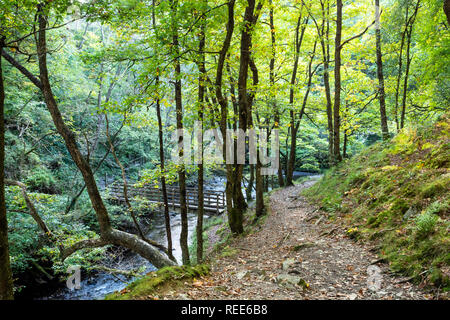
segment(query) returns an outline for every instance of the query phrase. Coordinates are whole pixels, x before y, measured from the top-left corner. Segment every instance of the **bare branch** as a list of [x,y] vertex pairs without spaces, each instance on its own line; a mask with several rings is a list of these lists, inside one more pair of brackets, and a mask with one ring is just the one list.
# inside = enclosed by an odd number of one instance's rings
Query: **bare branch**
[[[348,39],[341,43],[339,47],[342,49],[344,45],[348,43],[353,40],[362,36],[368,31],[370,27],[376,23],[376,20],[374,20],[371,24],[366,27],[362,32]],[[380,11],[380,17],[381,15],[382,11],[381,13]]]

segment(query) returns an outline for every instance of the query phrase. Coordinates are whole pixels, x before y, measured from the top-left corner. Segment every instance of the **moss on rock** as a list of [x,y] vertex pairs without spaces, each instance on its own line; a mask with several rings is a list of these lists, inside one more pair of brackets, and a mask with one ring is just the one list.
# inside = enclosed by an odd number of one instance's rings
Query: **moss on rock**
[[105,298],[107,300],[123,300],[144,299],[149,295],[153,294],[164,285],[173,286],[179,285],[181,280],[192,279],[206,275],[209,273],[210,269],[208,265],[198,265],[194,266],[178,266],[164,267],[157,271],[149,273],[144,277],[135,281],[119,292],[112,293]]
[[318,183],[303,193],[306,197],[320,205],[324,210],[335,214],[339,223],[343,224],[349,238],[359,241],[373,241],[380,249],[379,254],[389,261],[392,270],[412,277],[417,281],[450,289],[449,277],[450,263],[449,211],[450,205],[450,143],[450,113],[442,117],[435,125],[412,129],[406,129],[388,143],[379,143],[372,146],[357,156],[340,164],[326,173]]

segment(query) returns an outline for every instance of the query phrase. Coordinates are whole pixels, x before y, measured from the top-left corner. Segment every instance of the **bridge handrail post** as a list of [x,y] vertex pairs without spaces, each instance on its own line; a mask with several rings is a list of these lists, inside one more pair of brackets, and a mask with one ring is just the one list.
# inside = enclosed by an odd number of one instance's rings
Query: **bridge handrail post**
[[[187,189],[186,192],[186,209],[189,210],[189,193]],[[181,203],[180,204],[181,206]]]
[[217,193],[216,196],[216,213],[219,214],[219,193]]
[[175,209],[175,190],[176,189],[172,188],[172,201],[173,209]]

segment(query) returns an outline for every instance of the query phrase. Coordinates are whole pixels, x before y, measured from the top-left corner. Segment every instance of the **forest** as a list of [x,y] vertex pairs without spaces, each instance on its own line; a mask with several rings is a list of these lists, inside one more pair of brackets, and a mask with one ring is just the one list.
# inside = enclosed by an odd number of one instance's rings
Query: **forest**
[[[0,299],[163,299],[196,298],[327,299],[412,299],[449,298],[450,284],[450,175],[450,0],[0,0]],[[329,266],[319,254],[323,241],[330,241],[329,257],[342,261],[342,278],[370,261],[385,273],[404,278],[384,280],[386,291],[366,289],[366,269],[354,276],[360,291],[332,284]],[[73,291],[66,280],[75,265],[83,278]],[[373,245],[375,251],[358,251],[355,242]],[[323,277],[315,282],[312,273],[323,273]],[[258,272],[241,269],[246,263]],[[161,283],[168,283],[163,292],[157,291]]]

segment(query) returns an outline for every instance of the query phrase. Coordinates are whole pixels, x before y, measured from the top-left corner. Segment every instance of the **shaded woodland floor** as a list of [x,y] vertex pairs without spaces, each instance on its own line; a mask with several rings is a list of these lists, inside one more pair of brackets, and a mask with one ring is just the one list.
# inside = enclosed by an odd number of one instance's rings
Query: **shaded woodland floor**
[[[270,196],[270,209],[266,219],[255,232],[242,237],[232,239],[225,251],[212,258],[210,275],[189,281],[176,289],[168,288],[149,298],[162,299],[289,299],[301,300],[314,299],[429,299],[434,296],[404,279],[390,274],[387,265],[378,259],[373,248],[359,244],[348,238],[342,228],[327,221],[317,209],[313,207],[299,194],[303,189],[311,186],[316,181],[308,181],[300,185],[276,191]],[[369,266],[377,266],[381,271],[381,287],[378,291],[369,289],[368,281],[372,275],[367,273]]]

